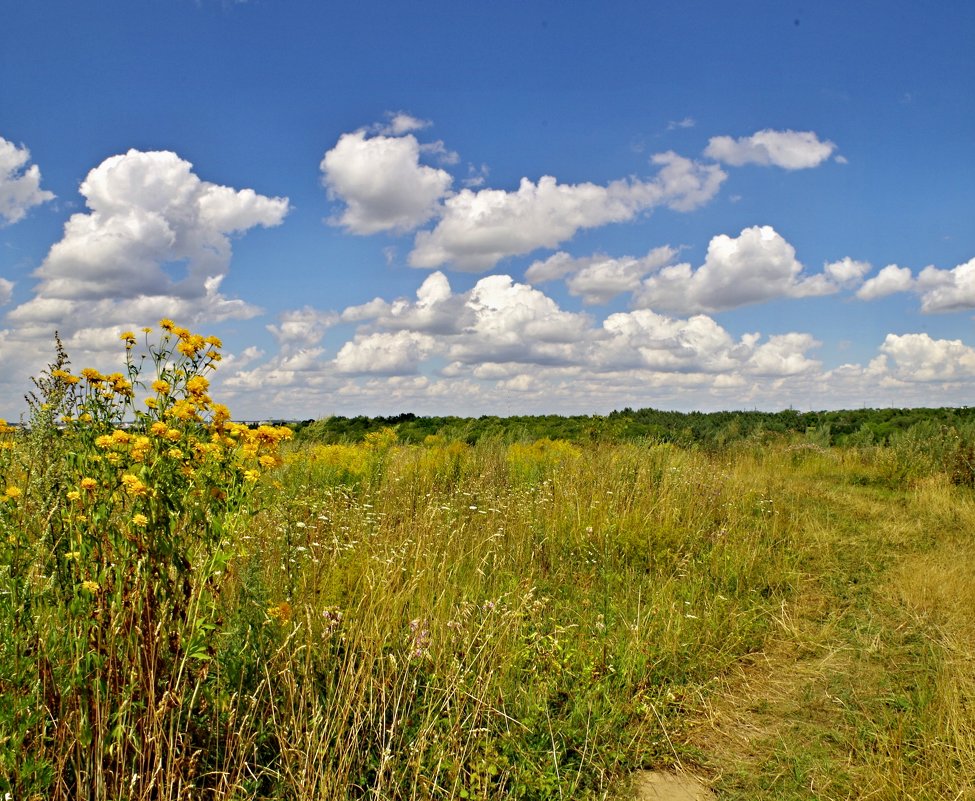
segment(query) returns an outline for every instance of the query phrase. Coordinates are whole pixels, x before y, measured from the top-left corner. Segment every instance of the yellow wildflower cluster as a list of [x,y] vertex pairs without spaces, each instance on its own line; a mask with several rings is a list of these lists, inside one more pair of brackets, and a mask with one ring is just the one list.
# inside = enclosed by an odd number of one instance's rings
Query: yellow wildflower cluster
[[0,418],[0,450],[14,450],[14,442],[12,437],[6,436],[12,434],[16,431],[15,427],[8,425],[5,419]]
[[[123,331],[119,337],[125,345],[129,379],[118,373],[106,374],[89,367],[74,376],[66,370],[56,370],[51,373],[68,384],[82,383],[82,390],[61,418],[84,439],[90,431],[86,463],[89,474],[67,493],[78,514],[98,503],[115,503],[123,499],[130,526],[140,530],[157,518],[151,509],[171,497],[185,503],[190,497],[227,499],[230,487],[256,482],[263,470],[279,466],[278,445],[292,435],[290,429],[263,425],[253,429],[233,421],[227,407],[210,399],[210,381],[204,373],[214,369],[222,344],[219,338],[194,334],[165,318],[159,325],[163,332],[158,345],[146,344],[153,363],[154,379],[147,385],[139,380],[140,364],[131,352],[137,342],[133,331]],[[146,399],[149,412],[139,411],[130,405],[134,386],[150,388],[154,395]],[[101,425],[109,424],[98,433],[87,424]],[[120,422],[128,415],[135,416],[129,423]]]

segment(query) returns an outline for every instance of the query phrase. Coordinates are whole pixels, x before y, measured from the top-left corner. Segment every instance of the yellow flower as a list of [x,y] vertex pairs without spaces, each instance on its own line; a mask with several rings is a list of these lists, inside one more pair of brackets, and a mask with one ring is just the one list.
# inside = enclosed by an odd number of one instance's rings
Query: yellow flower
[[145,527],[148,522],[148,518],[144,515],[140,513],[136,513],[132,518],[132,522],[135,526],[140,527]]
[[79,485],[82,490],[87,491],[94,491],[97,487],[97,482],[94,478],[86,477],[82,478]]
[[168,415],[179,420],[190,420],[196,418],[196,405],[186,400],[180,400],[171,407],[168,411]]
[[140,330],[142,330],[142,332],[148,334],[152,332],[152,328],[150,327],[144,327]]
[[101,586],[97,582],[90,580],[86,580],[81,583],[81,587],[86,591],[92,594],[97,594]]
[[196,375],[189,379],[186,384],[187,391],[192,395],[200,395],[206,392],[209,386],[209,382],[204,376]]
[[134,345],[136,341],[136,338],[134,333],[130,331],[123,331],[119,336],[120,340],[124,341],[128,345]]
[[72,490],[67,492],[66,496],[69,501],[78,501],[80,498],[80,492],[76,490]]
[[160,319],[159,324],[161,328],[168,332],[172,332],[175,326],[174,322],[167,318],[165,318],[161,320]]
[[157,421],[152,423],[150,427],[150,433],[156,436],[163,436],[167,433],[168,429],[167,424],[161,421]]
[[146,485],[138,478],[131,474],[123,474],[121,481],[127,494],[136,497],[145,496],[148,492]]
[[158,404],[156,399],[151,397],[144,400],[145,405],[150,409],[156,409]]
[[168,394],[171,388],[169,383],[167,381],[160,379],[154,380],[151,386],[154,391],[160,394]]
[[18,487],[14,486],[10,486],[6,488],[5,495],[7,498],[16,499],[22,495],[22,490]]
[[86,412],[80,415],[79,420],[82,422],[87,423],[91,422],[93,418],[90,413]]
[[170,448],[167,452],[168,456],[173,459],[179,459],[183,458],[183,453],[180,449],[176,448]]
[[102,448],[107,448],[112,446],[115,442],[112,436],[107,434],[96,437],[95,442],[95,446]]
[[173,428],[168,428],[165,432],[165,437],[168,441],[175,442],[180,440],[182,435],[180,430]]
[[131,435],[127,432],[121,429],[117,429],[112,432],[111,439],[118,444],[125,444],[129,443],[131,439]]
[[270,617],[277,620],[282,623],[287,622],[291,618],[293,611],[289,602],[285,601],[281,601],[281,602],[268,608],[267,613]]
[[255,470],[245,470],[243,474],[244,480],[248,482],[256,482],[260,475],[259,471]]
[[112,379],[112,388],[117,394],[130,397],[134,394],[131,383],[126,379],[120,375]]
[[104,377],[102,375],[99,371],[92,368],[85,368],[81,370],[81,376],[90,382],[98,382],[102,381]]
[[205,343],[212,346],[216,348],[222,348],[222,341],[218,337],[214,336],[207,336],[204,340]]
[[190,358],[195,357],[197,350],[191,341],[181,341],[177,347],[180,353]]
[[65,554],[65,559],[69,561],[76,560],[80,559],[81,553],[78,551],[72,551]]

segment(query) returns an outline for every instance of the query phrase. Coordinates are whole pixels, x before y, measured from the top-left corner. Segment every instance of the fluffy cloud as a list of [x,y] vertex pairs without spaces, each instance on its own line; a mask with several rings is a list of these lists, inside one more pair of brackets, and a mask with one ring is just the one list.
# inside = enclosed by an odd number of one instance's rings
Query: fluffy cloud
[[388,123],[378,127],[380,133],[386,134],[394,136],[398,136],[415,131],[422,130],[431,126],[431,121],[420,119],[411,115],[406,112],[401,111],[399,112],[386,112]]
[[743,230],[737,238],[719,234],[710,241],[704,265],[695,270],[687,263],[666,267],[645,280],[634,296],[634,305],[686,313],[700,311],[713,312],[782,297],[800,297],[833,293],[839,288],[833,279],[834,274],[843,275],[847,281],[852,268],[833,266],[833,273],[808,276],[803,274],[803,265],[797,260],[794,248],[770,226],[755,226]]
[[575,258],[564,252],[557,253],[547,259],[533,263],[526,271],[526,278],[534,284],[564,278],[571,294],[582,297],[587,304],[604,304],[618,294],[638,290],[644,278],[668,263],[677,255],[677,250],[668,246],[652,249],[646,256],[640,258],[630,257],[612,258],[608,256],[598,255],[585,258]]
[[888,265],[879,271],[877,275],[864,282],[857,292],[856,297],[862,300],[871,300],[887,296],[894,293],[908,291],[913,287],[913,280],[911,270],[905,267],[899,267],[895,265]]
[[592,344],[592,365],[603,371],[646,369],[657,371],[688,373],[693,372],[714,373],[731,370],[741,365],[753,352],[758,335],[747,335],[737,342],[714,320],[704,315],[696,315],[688,319],[677,319],[658,314],[648,309],[640,309],[632,312],[611,314],[602,324],[602,336]]
[[[762,343],[759,334],[747,334],[736,340],[711,317],[696,314],[688,319],[668,317],[646,309],[611,315],[598,327],[588,315],[564,311],[545,293],[500,274],[480,279],[469,292],[453,294],[444,275],[436,272],[423,283],[416,301],[373,302],[344,312],[342,317],[370,323],[340,350],[333,365],[342,373],[408,374],[418,372],[425,359],[437,357],[448,362],[441,375],[455,380],[466,377],[487,381],[514,381],[509,388],[530,386],[524,376],[542,374],[568,381],[577,376],[635,371],[710,376],[739,374],[766,377],[796,376],[819,367],[805,353],[819,344],[806,334],[784,334]],[[463,322],[449,327],[441,323],[443,309]]]
[[31,208],[54,198],[54,193],[40,189],[41,174],[37,165],[26,166],[30,160],[29,150],[25,147],[18,147],[0,136],[0,220],[10,224],[20,221]]
[[14,286],[14,283],[8,280],[9,279],[0,278],[0,306],[6,305],[11,299]]
[[828,158],[836,148],[835,144],[829,141],[820,141],[814,132],[780,131],[765,129],[750,136],[736,139],[728,136],[712,137],[704,153],[709,157],[732,166],[755,164],[766,166],[776,166],[790,170],[816,167]]
[[894,363],[893,375],[901,381],[914,382],[942,381],[947,382],[975,377],[975,351],[958,340],[935,340],[925,333],[900,335],[888,334],[880,349],[881,353],[891,358]]
[[326,331],[338,321],[338,316],[333,312],[323,312],[307,306],[301,309],[284,311],[280,316],[280,325],[269,324],[265,327],[275,338],[283,348],[298,346],[309,346],[317,344],[324,335]]
[[806,352],[811,349],[817,347],[821,344],[810,335],[803,333],[788,333],[790,334],[771,336],[768,342],[758,347],[744,366],[746,372],[764,376],[793,376],[809,372],[820,367],[820,363],[807,357]]
[[320,165],[323,183],[331,198],[345,203],[345,210],[333,221],[355,234],[371,234],[383,231],[408,231],[426,222],[438,214],[440,201],[450,189],[453,179],[447,171],[419,164],[421,147],[415,136],[368,136],[366,130],[342,135],[335,146],[326,153]]
[[433,230],[418,232],[409,260],[412,267],[435,268],[448,263],[460,270],[479,272],[488,269],[505,257],[527,253],[541,247],[552,248],[575,235],[577,231],[632,219],[640,213],[662,204],[683,212],[694,208],[713,198],[727,175],[716,166],[700,164],[671,153],[655,155],[651,161],[661,169],[653,180],[618,180],[604,186],[591,183],[561,184],[553,176],[544,176],[536,183],[524,177],[518,189],[512,192],[497,189],[463,190],[445,200],[441,219]]
[[920,297],[922,313],[941,313],[975,309],[975,258],[948,270],[941,269],[931,266],[925,267],[915,278],[909,268],[889,265],[880,270],[877,275],[864,282],[855,295],[862,300],[872,300],[900,292],[913,292]]
[[923,312],[946,312],[975,309],[975,257],[967,262],[949,270],[943,270],[930,266],[923,269],[918,276],[915,287],[921,296],[921,307]]
[[257,310],[243,301],[225,298],[218,290],[229,268],[232,235],[257,226],[279,225],[288,211],[288,199],[264,197],[249,189],[237,190],[203,181],[192,172],[192,165],[170,152],[130,152],[109,158],[90,172],[80,188],[90,211],[72,215],[65,226],[63,238],[53,246],[34,275],[40,279],[34,298],[11,311],[7,319],[29,329],[33,327],[48,333],[56,326],[73,330],[81,319],[91,325],[108,327],[171,316],[189,324],[204,317],[208,320],[252,316]]
[[846,257],[841,260],[824,265],[823,272],[828,279],[838,287],[851,288],[860,284],[865,276],[872,268],[868,262],[857,261]]
[[[400,299],[390,303],[381,300],[344,310],[342,320],[371,321],[371,325],[357,335],[356,342],[361,342],[336,361],[342,370],[352,372],[348,365],[353,364],[356,371],[365,371],[365,361],[357,358],[361,351],[382,344],[395,348],[400,355],[395,361],[399,372],[407,365],[417,366],[415,355],[420,353],[420,346],[429,348],[425,355],[436,352],[451,361],[463,364],[502,363],[566,363],[574,359],[591,326],[589,316],[563,311],[549,296],[527,285],[516,283],[507,275],[493,275],[479,280],[469,292],[454,295],[445,276],[437,271],[427,278],[419,289],[416,302]],[[437,338],[410,340],[405,334],[433,335]],[[404,334],[399,338],[376,337],[378,333]]]
[[361,374],[404,375],[415,373],[421,361],[431,354],[436,341],[429,335],[417,332],[403,330],[394,332],[378,332],[356,336],[354,340],[344,344],[335,358],[334,366],[340,373]]

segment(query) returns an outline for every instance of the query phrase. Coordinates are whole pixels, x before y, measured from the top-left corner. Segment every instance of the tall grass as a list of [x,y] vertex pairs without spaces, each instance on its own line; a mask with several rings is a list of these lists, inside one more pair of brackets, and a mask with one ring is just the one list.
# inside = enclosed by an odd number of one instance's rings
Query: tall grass
[[[213,367],[219,346],[165,322],[162,339],[149,345],[148,374],[133,356],[134,339],[125,335],[127,375],[74,377],[62,357],[42,379],[28,434],[3,433],[3,571],[0,575],[0,788],[16,798],[143,799],[209,798],[294,799],[602,798],[620,789],[632,769],[708,762],[691,746],[702,700],[720,695],[728,678],[792,626],[790,637],[804,636],[791,610],[851,601],[854,577],[879,585],[882,565],[868,571],[864,555],[873,547],[895,568],[909,538],[875,536],[867,548],[852,503],[869,492],[908,497],[940,487],[939,514],[966,517],[942,455],[909,473],[901,461],[918,448],[831,450],[812,443],[742,443],[710,453],[659,444],[480,443],[473,447],[431,436],[423,445],[399,445],[393,431],[372,433],[362,445],[310,445],[276,455],[281,432],[235,426],[197,378]],[[924,718],[926,756],[900,760],[926,771],[957,769],[972,754],[971,683],[965,677],[968,631],[959,623],[968,575],[933,549],[885,590],[889,603],[927,621],[952,608],[932,636],[935,687],[952,686]],[[857,757],[879,777],[888,763],[862,750]],[[874,747],[892,730],[878,723],[871,706]],[[823,490],[836,493],[824,521]]]

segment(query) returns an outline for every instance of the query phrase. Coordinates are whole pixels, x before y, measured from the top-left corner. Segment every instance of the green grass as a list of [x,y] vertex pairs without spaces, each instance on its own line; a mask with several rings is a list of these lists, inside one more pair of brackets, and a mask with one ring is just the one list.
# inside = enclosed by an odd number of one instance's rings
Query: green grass
[[[94,738],[81,751],[59,739],[59,713],[42,692],[21,704],[8,692],[43,680],[29,641],[6,610],[5,636],[19,647],[1,647],[0,739],[0,789],[17,797],[109,798],[112,785],[127,798],[349,799],[597,799],[625,793],[627,774],[640,767],[693,769],[728,799],[968,798],[975,783],[975,713],[972,708],[974,499],[933,460],[912,467],[897,448],[841,449],[744,442],[709,452],[651,443],[572,445],[558,442],[400,445],[380,434],[362,445],[296,447],[239,510],[225,513],[220,568],[188,573],[188,592],[212,605],[184,612],[210,627],[189,673],[168,686],[185,696],[159,706],[154,737],[182,749],[159,781],[142,773],[92,785],[83,771],[112,761],[113,733],[89,720]],[[21,586],[39,598],[59,549],[36,547]],[[63,627],[66,611],[49,603],[34,628],[41,640]],[[79,641],[72,675],[101,680]],[[21,468],[10,461],[8,483]]]

